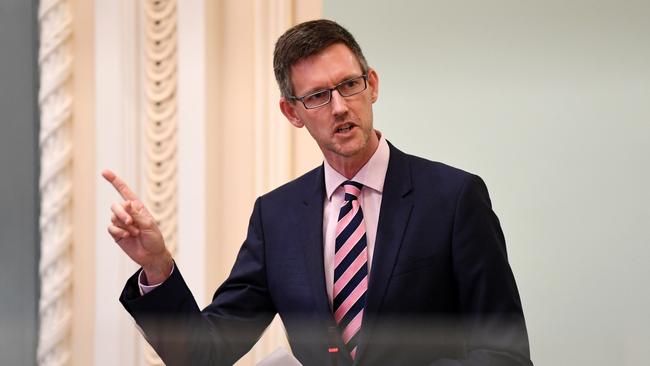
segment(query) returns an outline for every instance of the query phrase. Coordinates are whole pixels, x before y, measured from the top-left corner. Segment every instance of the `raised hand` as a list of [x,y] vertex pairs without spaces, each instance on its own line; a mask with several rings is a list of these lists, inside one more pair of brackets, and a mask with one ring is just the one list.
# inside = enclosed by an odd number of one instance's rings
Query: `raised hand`
[[172,269],[172,257],[165,246],[163,237],[153,217],[136,195],[125,183],[110,170],[103,170],[102,175],[117,191],[124,200],[120,203],[113,203],[111,207],[112,214],[111,223],[108,227],[108,231],[115,241],[131,259],[142,267],[145,273],[147,284],[161,283],[168,278]]

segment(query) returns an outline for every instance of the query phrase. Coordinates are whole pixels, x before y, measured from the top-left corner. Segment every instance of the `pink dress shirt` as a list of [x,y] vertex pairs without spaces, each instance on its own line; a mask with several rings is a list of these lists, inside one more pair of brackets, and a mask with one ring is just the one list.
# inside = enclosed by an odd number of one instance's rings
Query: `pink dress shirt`
[[[388,144],[379,131],[375,131],[380,138],[378,148],[370,159],[351,180],[363,184],[363,188],[359,199],[366,227],[366,233],[368,257],[368,270],[370,274],[383,190],[384,182],[388,166],[390,152]],[[344,201],[344,189],[339,185],[348,179],[335,170],[325,160],[324,166],[326,195],[325,199],[323,221],[324,265],[327,295],[331,306],[333,298],[334,261],[335,253],[335,234],[340,208]]]

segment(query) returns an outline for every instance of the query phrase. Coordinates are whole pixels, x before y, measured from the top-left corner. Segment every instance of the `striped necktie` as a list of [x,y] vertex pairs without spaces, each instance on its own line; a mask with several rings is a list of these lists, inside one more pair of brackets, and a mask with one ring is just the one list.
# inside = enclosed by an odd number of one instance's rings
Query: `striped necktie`
[[359,199],[360,194],[363,186],[359,183],[352,181],[345,181],[342,185],[345,191],[344,203],[341,207],[336,228],[334,281],[333,290],[333,306],[334,318],[342,333],[343,340],[353,359],[356,355],[359,331],[361,326],[366,300],[366,295],[368,284],[368,261],[365,225]]

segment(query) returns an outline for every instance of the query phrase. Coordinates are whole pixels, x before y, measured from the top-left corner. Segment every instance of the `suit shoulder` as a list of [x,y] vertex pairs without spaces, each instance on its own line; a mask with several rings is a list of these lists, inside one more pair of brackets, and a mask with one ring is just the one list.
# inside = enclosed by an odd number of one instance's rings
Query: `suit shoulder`
[[467,179],[467,176],[472,175],[472,174],[466,171],[441,162],[435,161],[425,158],[403,152],[388,141],[391,155],[390,159],[393,164],[389,163],[389,165],[399,165],[404,164],[408,165],[411,170],[417,173],[421,174],[447,177],[461,179],[459,180]]
[[436,181],[445,180],[443,181],[454,182],[461,184],[472,177],[477,177],[475,174],[453,166],[440,162],[431,160],[413,155],[405,154],[410,163],[412,174],[416,177],[433,179]]
[[404,154],[404,158],[410,167],[410,172],[412,184],[415,192],[423,197],[442,195],[452,200],[457,198],[460,193],[468,189],[472,190],[476,189],[488,191],[483,179],[475,174],[467,171],[444,163],[408,154]]
[[321,165],[308,172],[262,195],[260,198],[266,201],[275,201],[280,200],[285,202],[288,200],[290,201],[295,198],[304,196],[304,193],[313,190],[324,189],[323,172],[323,167]]

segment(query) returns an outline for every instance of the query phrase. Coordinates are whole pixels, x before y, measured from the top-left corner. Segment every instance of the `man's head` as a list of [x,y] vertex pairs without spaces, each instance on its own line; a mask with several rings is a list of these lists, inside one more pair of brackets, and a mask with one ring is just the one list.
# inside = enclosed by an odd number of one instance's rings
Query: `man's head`
[[318,145],[331,166],[346,177],[352,177],[370,158],[378,146],[378,137],[373,128],[373,118],[372,105],[378,98],[378,77],[375,70],[368,67],[359,46],[350,33],[336,23],[326,20],[319,20],[300,24],[287,31],[277,42],[274,58],[275,72],[283,94],[280,100],[280,109],[291,124],[298,128],[305,127]]
[[348,49],[354,53],[363,73],[367,73],[368,67],[367,62],[359,45],[351,34],[344,28],[338,24],[330,20],[320,19],[299,24],[286,31],[278,40],[275,46],[273,63],[275,76],[281,92],[281,96],[288,98],[295,95],[293,88],[291,77],[291,67],[299,61],[303,59],[316,54],[328,47],[334,44],[339,43],[344,44]]

